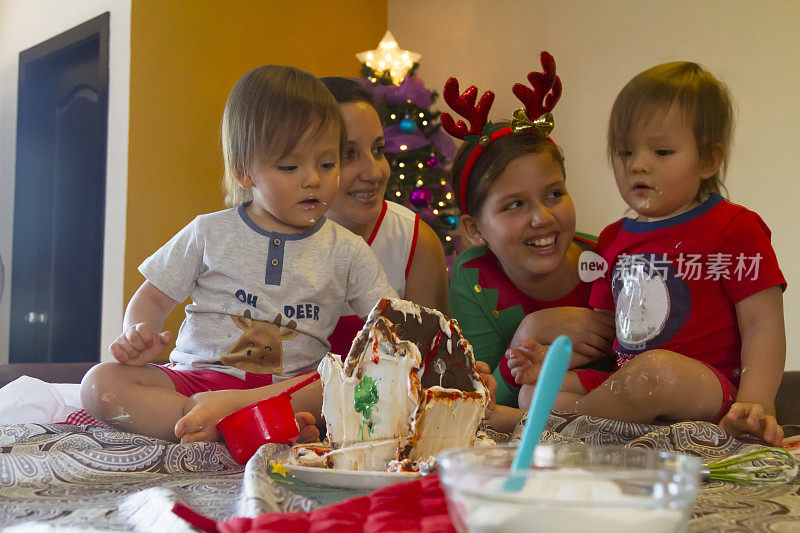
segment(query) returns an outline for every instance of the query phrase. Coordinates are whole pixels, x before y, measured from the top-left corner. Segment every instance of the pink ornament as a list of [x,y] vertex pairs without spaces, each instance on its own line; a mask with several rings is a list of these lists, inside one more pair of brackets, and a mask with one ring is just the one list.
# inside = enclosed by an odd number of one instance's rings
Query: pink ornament
[[410,201],[413,206],[417,208],[422,208],[427,207],[430,203],[433,197],[432,191],[425,187],[418,187],[412,191],[410,197]]

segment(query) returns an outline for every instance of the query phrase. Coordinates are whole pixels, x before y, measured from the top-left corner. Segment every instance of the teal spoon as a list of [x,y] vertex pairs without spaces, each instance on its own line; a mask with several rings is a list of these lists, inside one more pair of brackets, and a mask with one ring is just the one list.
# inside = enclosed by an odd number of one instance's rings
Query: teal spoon
[[538,443],[555,400],[567,371],[572,352],[572,343],[568,337],[561,335],[552,343],[547,353],[535,387],[533,399],[529,409],[527,418],[520,443],[518,447],[511,467],[512,475],[506,480],[504,487],[506,492],[517,492],[524,486],[525,476],[517,473],[529,469],[533,456],[535,448]]

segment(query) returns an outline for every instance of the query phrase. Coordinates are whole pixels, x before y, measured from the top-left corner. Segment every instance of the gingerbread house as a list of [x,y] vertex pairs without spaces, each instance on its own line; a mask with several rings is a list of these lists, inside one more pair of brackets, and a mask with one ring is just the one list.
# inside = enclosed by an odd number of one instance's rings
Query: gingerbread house
[[384,298],[377,303],[364,326],[353,342],[345,361],[338,355],[328,353],[319,366],[323,390],[323,412],[332,449],[325,457],[325,465],[331,468],[350,470],[384,470],[393,461],[414,461],[434,455],[446,448],[472,445],[489,398],[485,385],[475,369],[475,362],[471,347],[463,337],[457,323],[435,310],[419,306],[408,301]]

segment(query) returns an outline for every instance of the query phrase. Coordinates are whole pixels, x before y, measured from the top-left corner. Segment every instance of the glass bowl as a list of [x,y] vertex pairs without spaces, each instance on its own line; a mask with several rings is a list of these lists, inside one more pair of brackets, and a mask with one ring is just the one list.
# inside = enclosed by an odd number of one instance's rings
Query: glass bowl
[[446,493],[448,510],[458,532],[565,532],[622,533],[626,532],[669,533],[686,531],[691,509],[700,484],[701,461],[696,457],[646,449],[574,444],[538,445],[530,469],[514,474],[523,478],[520,491],[512,491],[505,483],[512,475],[510,468],[517,446],[505,446],[449,449],[441,453],[438,458],[441,483]]

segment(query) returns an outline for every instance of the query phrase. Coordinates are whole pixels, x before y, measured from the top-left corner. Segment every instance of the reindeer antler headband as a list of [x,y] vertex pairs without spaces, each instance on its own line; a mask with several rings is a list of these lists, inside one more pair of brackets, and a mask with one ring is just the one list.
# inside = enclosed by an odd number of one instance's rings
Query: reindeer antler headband
[[458,198],[462,213],[466,214],[466,193],[469,176],[476,161],[486,147],[499,138],[514,133],[531,133],[552,140],[548,137],[554,126],[552,111],[561,96],[562,87],[560,79],[556,74],[555,61],[548,52],[542,51],[539,58],[544,72],[530,72],[527,77],[533,89],[519,83],[513,85],[512,92],[525,105],[514,112],[510,127],[492,131],[492,123],[486,120],[495,96],[491,91],[484,92],[476,106],[477,87],[471,85],[460,96],[458,80],[454,77],[449,78],[444,87],[443,96],[446,103],[457,113],[469,121],[469,129],[462,119],[456,123],[448,112],[443,112],[440,117],[441,124],[444,130],[455,138],[476,143],[462,169],[459,181]]

